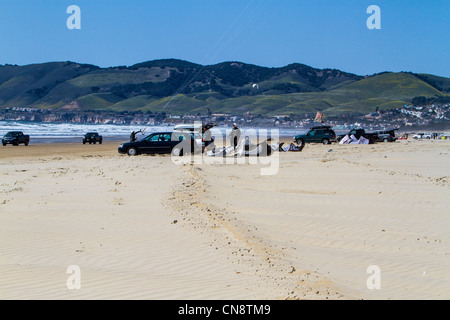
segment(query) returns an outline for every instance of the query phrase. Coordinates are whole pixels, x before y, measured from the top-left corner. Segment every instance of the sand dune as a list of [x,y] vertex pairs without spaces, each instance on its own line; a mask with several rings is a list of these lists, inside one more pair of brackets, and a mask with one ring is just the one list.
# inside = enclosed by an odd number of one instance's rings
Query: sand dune
[[[68,144],[2,148],[0,156],[0,299],[446,299],[450,298],[450,237],[449,233],[450,145],[447,141],[404,141],[373,145],[307,145],[303,152],[278,153],[280,166],[276,175],[261,175],[261,164],[193,164],[175,165],[169,156],[146,156],[130,157],[117,154],[115,142],[94,146]],[[81,289],[69,289],[66,283],[70,275],[66,271],[69,265],[79,266],[81,273]],[[369,289],[367,268],[372,265],[380,266],[381,289]]]

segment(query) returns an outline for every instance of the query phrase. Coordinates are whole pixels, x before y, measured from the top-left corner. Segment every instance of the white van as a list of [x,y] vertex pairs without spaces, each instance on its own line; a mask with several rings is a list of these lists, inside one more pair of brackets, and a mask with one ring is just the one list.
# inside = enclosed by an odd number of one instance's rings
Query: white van
[[202,125],[201,123],[198,123],[194,124],[180,124],[175,126],[174,129],[175,130],[188,131],[194,131],[200,133],[202,133]]
[[174,127],[174,131],[187,132],[193,133],[197,146],[202,146],[202,152],[205,148],[205,142],[203,141],[202,132],[202,124],[179,124],[181,125],[177,125]]

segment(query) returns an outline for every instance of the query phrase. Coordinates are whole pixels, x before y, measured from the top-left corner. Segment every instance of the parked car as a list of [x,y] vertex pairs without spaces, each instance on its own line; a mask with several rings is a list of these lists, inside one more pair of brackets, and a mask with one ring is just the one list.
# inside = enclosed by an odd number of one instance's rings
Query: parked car
[[390,130],[377,131],[377,136],[374,142],[394,142],[399,139],[395,136],[395,131],[399,130],[398,129],[394,129]]
[[28,135],[24,135],[23,132],[19,131],[11,131],[4,135],[2,139],[2,145],[5,146],[8,144],[12,144],[14,146],[18,146],[19,144],[23,144],[27,147],[30,141],[30,136]]
[[90,144],[96,144],[97,142],[100,144],[102,144],[102,140],[103,140],[102,136],[95,132],[89,132],[85,134],[83,138],[83,144],[89,143]]
[[200,123],[196,123],[194,124],[180,124],[175,126],[174,129],[174,130],[179,131],[191,131],[201,133],[202,131],[202,124]]
[[418,132],[420,133],[417,133],[413,135],[413,139],[431,139],[432,137],[432,135],[428,133]]
[[330,126],[316,126],[318,127],[313,127],[305,134],[301,134],[294,137],[294,141],[299,145],[302,146],[306,143],[318,143],[329,144],[332,142],[336,142],[336,135],[334,131]]
[[348,135],[350,137],[353,135],[356,139],[360,139],[361,136],[369,140],[369,144],[373,144],[378,138],[378,133],[376,132],[369,133],[364,130],[366,129],[358,128],[353,128],[355,129],[351,129],[347,134],[340,135],[337,137],[337,141],[339,141],[343,139],[344,137]]
[[138,141],[123,143],[118,148],[118,152],[122,154],[127,154],[130,156],[134,156],[140,154],[171,154],[177,156],[183,156],[183,155],[202,151],[202,144],[197,142],[199,133],[180,131],[174,131],[172,132],[159,132],[153,133]]
[[192,133],[197,143],[197,144],[202,146],[202,150],[204,151],[205,147],[205,140],[203,136],[203,133],[207,130],[211,128],[213,126],[204,126],[201,124],[179,124],[181,125],[176,125],[174,128],[174,132],[183,132]]
[[205,147],[214,142],[214,138],[211,135],[210,129],[216,126],[216,124],[210,123],[204,124],[197,123],[193,124],[183,124],[177,125],[174,127],[174,131],[185,131],[194,133],[195,138],[197,141],[197,143],[202,145],[202,149],[204,152]]
[[180,124],[175,126],[174,129],[175,130],[180,131],[193,131],[201,133],[214,127],[217,126],[216,124],[212,123],[203,124],[199,123],[196,123],[192,124]]

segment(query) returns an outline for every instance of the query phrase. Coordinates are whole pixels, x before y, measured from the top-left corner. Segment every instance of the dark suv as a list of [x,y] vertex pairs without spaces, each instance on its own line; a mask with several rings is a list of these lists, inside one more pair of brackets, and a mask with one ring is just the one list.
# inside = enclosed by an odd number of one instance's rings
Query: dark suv
[[87,132],[83,138],[83,144],[89,143],[90,144],[94,143],[95,145],[98,141],[99,144],[102,144],[102,136],[95,132]]
[[336,135],[334,131],[330,126],[316,126],[318,127],[313,127],[305,134],[298,135],[294,137],[294,141],[299,145],[302,146],[306,143],[318,143],[329,144],[332,142],[336,142]]
[[13,144],[11,145],[17,146],[22,143],[26,145],[27,147],[30,141],[30,136],[28,135],[24,135],[23,132],[19,131],[11,131],[6,134],[2,139],[2,145],[5,146],[8,144]]
[[[118,147],[118,152],[122,154],[127,154],[130,156],[134,156],[140,154],[161,154],[168,153],[177,156],[181,156],[195,152],[201,152],[202,148],[201,141],[201,137],[198,133],[178,131],[172,132],[159,132],[150,134],[141,140],[122,144]],[[198,138],[200,138],[200,143],[198,142]]]

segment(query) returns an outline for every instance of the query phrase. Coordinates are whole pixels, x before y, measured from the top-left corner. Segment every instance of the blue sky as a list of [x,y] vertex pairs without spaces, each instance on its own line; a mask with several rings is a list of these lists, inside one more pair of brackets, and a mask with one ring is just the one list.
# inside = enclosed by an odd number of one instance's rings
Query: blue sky
[[[0,0],[0,62],[21,65],[53,61],[71,61],[94,64],[103,67],[133,64],[154,59],[175,58],[202,64],[213,64],[225,61],[239,61],[269,67],[278,67],[293,63],[302,63],[319,68],[334,68],[363,75],[387,71],[407,71],[433,74],[450,77],[450,0],[289,0],[56,0]],[[69,30],[65,24],[70,15],[65,12],[69,5],[78,5],[81,10],[81,30]],[[365,24],[370,15],[366,13],[368,5],[378,5],[381,10],[381,30],[369,30]]]

